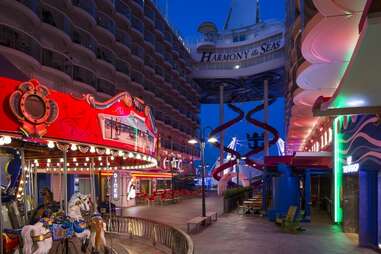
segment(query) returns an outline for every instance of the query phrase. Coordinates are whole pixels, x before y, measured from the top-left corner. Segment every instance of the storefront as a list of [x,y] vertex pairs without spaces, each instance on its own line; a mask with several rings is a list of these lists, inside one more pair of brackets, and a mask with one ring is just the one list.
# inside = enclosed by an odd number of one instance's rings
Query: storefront
[[381,126],[379,125],[380,117],[373,115],[354,115],[350,116],[343,116],[337,117],[334,123],[336,148],[335,155],[337,162],[335,166],[335,172],[339,186],[335,186],[340,190],[340,201],[336,210],[336,215],[341,220],[344,232],[354,233],[358,234],[360,245],[378,248],[380,243],[381,229],[381,191]]
[[379,46],[381,42],[381,37],[379,32],[381,28],[381,1],[366,0],[364,4],[364,11],[355,29],[359,34],[359,38],[349,62],[335,92],[332,97],[319,97],[313,107],[314,116],[334,116],[333,126],[334,152],[334,176],[333,187],[334,191],[333,206],[334,214],[333,218],[334,222],[342,224],[344,231],[358,234],[360,245],[377,249],[381,248],[381,170],[381,130],[380,119],[381,105],[380,101],[381,89],[379,75],[379,63],[381,55],[381,50]]
[[[62,208],[73,193],[78,192],[91,195],[98,205],[103,201],[110,201],[118,206],[130,206],[135,196],[135,189],[133,172],[148,172],[159,165],[156,159],[158,135],[151,109],[139,99],[131,96],[126,92],[120,94],[104,102],[99,102],[90,95],[84,95],[80,98],[49,89],[35,80],[24,82],[6,78],[0,78],[0,123],[0,154],[2,181],[2,186],[14,186],[9,195],[28,206],[28,210],[32,209],[43,201],[42,192],[47,189],[52,192],[54,201],[59,202]],[[17,167],[21,167],[21,172],[17,171]]]

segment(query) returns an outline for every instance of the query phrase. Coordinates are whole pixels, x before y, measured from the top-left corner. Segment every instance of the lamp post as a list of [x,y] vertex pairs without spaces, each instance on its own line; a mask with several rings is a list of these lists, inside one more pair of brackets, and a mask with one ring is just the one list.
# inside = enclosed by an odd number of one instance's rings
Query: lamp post
[[[189,140],[188,143],[194,145],[198,143],[200,144],[201,154],[201,169],[202,185],[201,189],[202,193],[202,216],[206,218],[206,214],[205,193],[205,154],[206,136],[205,132],[209,129],[212,130],[212,128],[210,127],[204,127],[203,129],[199,129],[200,133],[199,137]],[[207,141],[210,143],[216,143],[217,139],[214,137],[209,137]]]

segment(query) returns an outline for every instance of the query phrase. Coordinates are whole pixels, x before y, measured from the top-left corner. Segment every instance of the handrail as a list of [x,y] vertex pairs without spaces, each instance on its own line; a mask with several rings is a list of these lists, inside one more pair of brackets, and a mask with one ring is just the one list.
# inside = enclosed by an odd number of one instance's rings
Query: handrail
[[154,246],[158,243],[172,250],[172,253],[181,254],[194,254],[194,247],[193,242],[190,236],[183,231],[173,226],[158,222],[148,219],[136,217],[111,216],[113,217],[105,217],[105,221],[108,221],[107,230],[108,233],[126,234],[130,237],[138,237],[147,240],[151,241]]

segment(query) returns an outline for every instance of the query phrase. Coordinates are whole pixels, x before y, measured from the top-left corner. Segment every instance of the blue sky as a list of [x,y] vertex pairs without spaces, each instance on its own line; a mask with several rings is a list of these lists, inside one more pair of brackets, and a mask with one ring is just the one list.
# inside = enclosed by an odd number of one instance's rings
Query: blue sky
[[[185,40],[191,40],[198,36],[197,29],[198,25],[204,21],[211,21],[215,23],[219,29],[222,29],[229,9],[231,0],[193,0],[189,1],[183,0],[168,0],[168,17],[171,24],[177,29]],[[260,4],[261,10],[261,19],[266,20],[271,19],[284,20],[285,10],[285,0],[261,0]],[[243,143],[238,149],[243,152],[248,151],[246,137],[246,133],[253,134],[254,128],[244,120],[239,123],[228,130],[225,135],[225,142],[228,143],[234,135]],[[277,128],[283,138],[284,136],[284,99],[280,98],[270,108],[270,124]],[[200,117],[202,126],[209,126],[214,127],[218,126],[219,117],[218,114],[218,105],[202,105]],[[209,144],[206,149],[206,160],[208,164],[212,165],[218,156],[218,150]],[[243,103],[236,105],[240,107],[246,112],[259,103],[257,102]],[[232,111],[225,106],[225,119],[226,121],[236,116]],[[255,115],[260,120],[263,116],[262,111]]]

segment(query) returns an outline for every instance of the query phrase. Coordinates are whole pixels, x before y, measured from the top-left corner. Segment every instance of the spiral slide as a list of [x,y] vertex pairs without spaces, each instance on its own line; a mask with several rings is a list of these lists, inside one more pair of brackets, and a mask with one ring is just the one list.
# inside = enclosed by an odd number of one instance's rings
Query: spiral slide
[[[232,154],[235,159],[222,164],[215,168],[212,172],[213,177],[218,181],[220,181],[221,177],[219,173],[225,170],[234,166],[238,164],[238,159],[245,158],[246,164],[254,168],[259,169],[263,171],[264,165],[249,158],[252,156],[259,153],[265,149],[263,147],[259,147],[252,150],[248,152],[242,156],[239,152],[224,146],[224,151],[228,153]],[[253,118],[253,114],[264,109],[264,104],[261,104],[249,111],[246,116],[246,120],[250,123],[256,126],[266,130],[270,132],[273,137],[269,142],[269,146],[276,144],[279,138],[279,134],[277,130],[271,126],[263,122],[257,120]],[[219,126],[212,130],[209,136],[214,136],[219,133],[229,128],[243,119],[244,113],[241,109],[236,106],[232,104],[228,104],[228,107],[238,114],[238,116],[227,122]],[[269,99],[269,106],[274,103],[276,99]],[[217,142],[213,144],[219,149],[220,144],[221,143]]]

